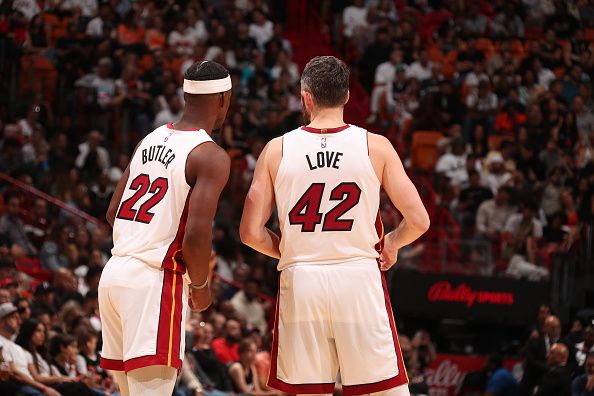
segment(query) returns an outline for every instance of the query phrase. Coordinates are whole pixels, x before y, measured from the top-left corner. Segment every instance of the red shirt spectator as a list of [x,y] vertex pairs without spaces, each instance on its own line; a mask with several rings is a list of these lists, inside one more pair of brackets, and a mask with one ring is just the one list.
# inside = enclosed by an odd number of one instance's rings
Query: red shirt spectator
[[239,354],[238,350],[239,346],[239,341],[241,338],[241,328],[239,322],[233,319],[229,319],[225,326],[225,336],[214,339],[212,343],[212,349],[214,350],[217,357],[221,362],[226,364],[239,361]]

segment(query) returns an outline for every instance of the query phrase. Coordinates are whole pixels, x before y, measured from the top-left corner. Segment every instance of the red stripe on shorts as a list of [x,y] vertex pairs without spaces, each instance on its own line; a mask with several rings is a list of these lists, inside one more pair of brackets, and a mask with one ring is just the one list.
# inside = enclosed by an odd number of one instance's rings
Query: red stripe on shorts
[[333,393],[335,387],[334,383],[304,384],[290,384],[278,379],[277,375],[278,355],[278,342],[279,334],[278,330],[279,316],[280,288],[280,276],[279,281],[276,303],[275,317],[274,321],[273,336],[271,355],[271,366],[269,376],[267,383],[269,386],[290,394],[322,394]]
[[408,383],[408,378],[399,342],[392,309],[384,273],[381,273],[382,285],[384,293],[384,299],[393,338],[394,346],[397,359],[398,374],[394,377],[378,382],[366,384],[351,385],[349,386],[343,385],[343,395],[348,396],[359,395],[385,391]]

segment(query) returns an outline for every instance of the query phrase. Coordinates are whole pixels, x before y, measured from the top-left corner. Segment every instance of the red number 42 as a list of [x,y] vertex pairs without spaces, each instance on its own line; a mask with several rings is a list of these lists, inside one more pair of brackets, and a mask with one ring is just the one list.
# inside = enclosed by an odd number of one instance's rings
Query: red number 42
[[[131,183],[129,188],[136,191],[133,195],[122,203],[116,217],[120,219],[139,222],[149,224],[155,214],[149,211],[163,199],[168,189],[168,179],[161,177],[157,178],[151,183],[149,176],[146,174],[139,174]],[[152,196],[143,203],[137,210],[133,208],[138,201],[149,192]]]
[[289,213],[289,220],[291,225],[301,225],[301,232],[314,232],[317,225],[323,222],[322,231],[349,231],[352,229],[353,219],[340,219],[341,216],[357,205],[360,199],[361,190],[357,184],[353,182],[345,182],[340,184],[331,191],[330,200],[337,201],[341,201],[324,216],[320,211],[321,201],[325,186],[325,183],[313,183],[304,193]]

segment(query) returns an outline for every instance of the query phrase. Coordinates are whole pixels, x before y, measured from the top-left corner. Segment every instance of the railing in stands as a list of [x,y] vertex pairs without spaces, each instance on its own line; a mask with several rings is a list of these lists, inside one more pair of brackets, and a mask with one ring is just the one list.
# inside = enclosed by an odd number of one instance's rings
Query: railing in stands
[[0,172],[0,180],[3,180],[8,183],[27,193],[34,195],[80,218],[96,225],[101,225],[105,223],[85,212],[73,207],[58,199],[43,192],[4,173]]

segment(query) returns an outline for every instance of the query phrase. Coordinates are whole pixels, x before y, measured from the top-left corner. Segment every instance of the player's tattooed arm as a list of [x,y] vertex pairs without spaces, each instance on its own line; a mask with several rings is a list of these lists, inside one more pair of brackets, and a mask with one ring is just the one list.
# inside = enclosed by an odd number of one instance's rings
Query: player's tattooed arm
[[281,239],[274,232],[266,227],[266,225],[273,211],[275,203],[274,188],[273,181],[279,166],[281,155],[282,145],[282,138],[276,138],[269,142],[262,152],[257,162],[251,186],[246,198],[240,226],[240,237],[243,243],[260,252],[271,257],[279,259],[280,255],[279,244]]

